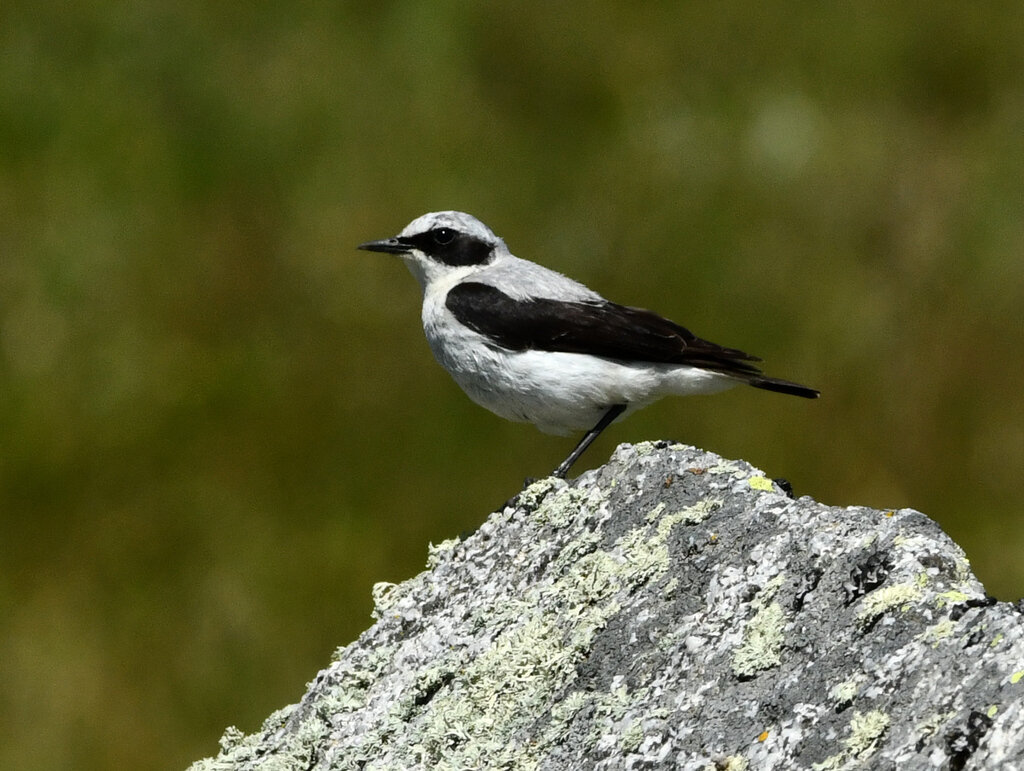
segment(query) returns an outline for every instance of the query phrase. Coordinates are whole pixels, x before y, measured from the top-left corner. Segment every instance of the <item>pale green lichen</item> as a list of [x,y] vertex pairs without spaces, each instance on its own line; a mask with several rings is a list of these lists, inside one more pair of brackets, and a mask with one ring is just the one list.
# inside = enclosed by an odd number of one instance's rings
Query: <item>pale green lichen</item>
[[293,733],[284,735],[272,756],[261,756],[260,751],[266,734],[278,730],[293,711],[294,705],[273,713],[264,723],[262,731],[247,736],[234,726],[226,729],[220,741],[221,752],[217,757],[201,760],[191,765],[187,771],[232,771],[258,759],[261,771],[290,771],[303,765],[309,755],[309,749],[326,734],[327,726],[323,720],[313,714],[301,722]]
[[556,477],[548,477],[535,481],[528,486],[517,496],[517,506],[522,508],[531,509],[536,507],[554,490],[565,485],[564,481]]
[[858,674],[834,686],[830,691],[830,695],[837,704],[849,704],[856,698],[865,679],[864,675]]
[[950,605],[955,605],[964,603],[971,599],[969,595],[961,591],[951,590],[935,595],[934,604],[937,609],[942,609]]
[[760,610],[747,624],[741,644],[735,650],[732,661],[732,670],[737,677],[750,677],[758,672],[779,665],[781,661],[781,651],[784,640],[783,630],[785,623],[785,614],[781,606],[775,601]]
[[436,545],[432,543],[428,543],[427,569],[432,570],[437,567],[444,558],[451,553],[460,542],[459,538],[450,538]]
[[[874,532],[871,532],[864,537],[858,546],[860,550],[867,551],[871,549],[879,539],[878,533]],[[899,535],[894,540],[894,545],[897,545],[901,538]],[[850,507],[851,511],[861,508],[859,507]]]
[[744,469],[737,463],[720,459],[719,463],[707,469],[707,474],[718,475],[740,475],[745,473]]
[[[586,709],[591,728],[587,740],[594,746],[605,737],[617,735],[615,728],[625,717],[632,703],[647,696],[647,689],[641,689],[631,694],[624,684],[613,684],[609,691],[573,691],[559,704],[554,705],[551,711],[551,720],[535,745],[539,748],[558,746],[568,733],[572,719]],[[618,741],[630,744],[637,739],[637,726],[641,727],[638,745],[643,741],[642,720],[638,718],[630,723]],[[643,718],[668,716],[668,711],[653,711],[656,715],[648,715]]]
[[627,754],[637,749],[641,744],[644,738],[643,720],[634,718],[622,733],[619,740],[619,748],[621,752]]
[[766,582],[752,602],[752,606],[756,608],[763,608],[773,599],[778,590],[786,580],[786,574],[781,572]]
[[620,678],[615,678],[609,690],[605,692],[595,692],[587,695],[586,705],[590,711],[590,729],[586,742],[590,746],[608,749],[615,747],[625,752],[633,751],[641,745],[646,735],[645,722],[652,720],[664,720],[671,712],[663,707],[650,710],[641,715],[628,716],[630,708],[635,704],[647,701],[649,697],[649,688],[638,688],[631,692]]
[[[454,764],[473,765],[489,757],[499,763],[510,758],[508,742],[513,732],[541,704],[547,701],[555,689],[573,676],[578,652],[564,643],[558,618],[552,613],[536,613],[524,623],[500,635],[493,645],[464,669],[450,687],[439,691],[420,714],[417,739],[432,767],[443,761]],[[453,749],[450,739],[455,732],[460,740]]]
[[[645,731],[655,738],[668,709],[637,714],[632,706],[648,697],[643,688],[631,693],[618,678],[606,692],[571,691],[581,661],[589,654],[595,636],[620,609],[620,598],[643,584],[664,579],[670,567],[669,541],[676,526],[703,523],[723,502],[709,498],[673,513],[662,503],[650,510],[645,520],[605,548],[600,514],[593,526],[542,561],[534,558],[547,546],[540,529],[571,524],[584,506],[596,513],[607,499],[598,487],[566,488],[560,480],[542,480],[525,490],[521,499],[530,514],[513,520],[523,531],[516,558],[526,564],[544,564],[544,578],[519,594],[476,597],[467,626],[488,629],[493,636],[475,639],[470,650],[452,650],[421,666],[414,685],[388,705],[389,714],[359,737],[333,737],[346,743],[344,769],[362,763],[365,769],[426,767],[439,769],[502,768],[532,769],[574,729],[583,709],[595,742],[624,753],[646,747]],[[787,615],[775,597],[787,578],[781,572],[766,582],[751,605],[754,615],[747,623],[731,664],[738,675],[751,674],[780,664]],[[344,673],[321,714],[337,714],[363,705],[381,671],[377,663],[360,659],[361,670]],[[279,746],[282,768],[299,757],[307,759],[328,731],[313,715]],[[870,714],[853,717],[844,758],[868,757],[885,731]],[[424,587],[414,579],[399,587],[382,583],[374,587],[375,613],[384,616]],[[236,733],[227,736],[224,755],[240,758],[253,750],[255,739]],[[541,734],[524,743],[519,740],[537,720],[538,711],[558,699]],[[459,542],[452,540],[431,548],[427,566],[435,567],[455,552]],[[742,771],[750,765],[745,757],[737,755],[718,761],[718,767]],[[219,757],[194,771],[217,771],[233,767]],[[681,639],[691,632],[682,627],[666,633],[660,641]],[[679,579],[671,576],[660,591],[667,596],[678,589]],[[742,473],[738,466],[723,463],[716,473]],[[397,644],[381,654],[388,661],[395,661]],[[889,598],[895,606],[917,597]],[[393,738],[400,733],[406,737],[400,747]],[[513,519],[510,508],[505,510],[505,521]]]
[[646,515],[645,520],[650,523],[656,521],[661,515],[667,507],[667,504],[660,502]]
[[845,761],[845,753],[838,753],[827,758],[820,762],[812,764],[812,771],[837,771],[841,768]]
[[779,573],[766,582],[750,604],[757,611],[744,630],[743,640],[734,652],[732,663],[733,672],[739,677],[750,677],[760,671],[768,669],[781,663],[781,651],[784,640],[783,632],[786,621],[785,613],[779,603],[771,601],[786,579],[786,573]]
[[890,716],[879,710],[873,710],[867,713],[854,712],[849,725],[850,734],[844,741],[844,750],[812,765],[813,771],[834,771],[853,762],[859,763],[871,757],[877,749],[891,722]]
[[[669,563],[669,554],[667,542],[673,528],[685,519],[685,512],[680,512],[664,515],[665,508],[664,504],[659,504],[646,517],[649,526],[636,528],[619,538],[613,550],[627,560],[632,580],[641,583],[657,579],[667,570]],[[649,525],[655,525],[653,533]]]
[[674,516],[678,517],[678,522],[688,525],[693,525],[701,523],[705,520],[715,511],[722,507],[723,501],[717,498],[707,498],[696,503],[677,512]]
[[921,589],[914,583],[902,583],[879,588],[868,594],[862,599],[857,618],[861,623],[868,622],[880,615],[894,608],[906,609],[909,604],[921,598]]
[[[478,607],[476,611],[489,627],[502,630],[482,653],[437,663],[422,675],[412,693],[395,706],[379,732],[382,737],[402,724],[406,733],[413,724],[415,753],[394,758],[391,762],[415,762],[434,768],[499,767],[513,763],[518,768],[532,768],[549,744],[542,741],[527,747],[518,746],[512,737],[535,719],[536,709],[576,678],[577,666],[589,650],[595,635],[619,609],[618,594],[662,577],[668,569],[670,557],[667,541],[675,525],[687,518],[688,512],[665,514],[664,506],[655,508],[644,523],[621,536],[610,549],[599,549],[600,534],[593,533],[566,546],[547,568],[550,578],[516,599]],[[566,488],[547,495],[529,518],[534,527],[560,523],[568,512],[577,515],[581,505],[600,506],[605,497],[596,489]],[[621,686],[594,703],[598,715],[617,722],[634,698]],[[583,696],[572,696],[552,717],[560,716],[564,722],[554,721],[544,737],[554,742],[586,700]],[[631,722],[614,734],[626,746],[643,740],[642,722]],[[378,591],[382,610],[391,606],[393,588],[383,587]]]
[[576,488],[566,488],[557,495],[544,497],[535,510],[530,514],[530,518],[533,523],[540,526],[549,525],[560,528],[568,526],[579,513],[584,505],[594,505],[604,498],[597,489],[587,490]]
[[953,620],[945,619],[925,629],[920,638],[924,642],[930,644],[934,648],[939,645],[941,641],[949,637],[955,632],[957,625]]
[[772,481],[766,477],[759,475],[748,478],[748,483],[752,489],[765,492],[774,492],[774,485]]
[[733,755],[722,758],[712,765],[706,765],[702,771],[748,771],[749,767],[749,761],[745,756],[739,755]]
[[855,712],[851,719],[850,728],[850,736],[844,740],[847,752],[854,758],[858,760],[863,760],[869,757],[877,748],[879,743],[889,727],[891,720],[889,716],[880,710],[873,710],[867,713]]
[[671,599],[675,594],[679,586],[679,579],[676,577],[672,577],[666,582],[661,591],[662,598]]
[[956,711],[946,711],[948,712],[933,713],[915,727],[915,732],[923,738],[930,737],[946,726],[947,723],[956,716]]
[[969,560],[966,556],[962,555],[957,558],[955,568],[955,579],[957,582],[964,583],[973,580],[973,577]]
[[565,724],[575,717],[576,714],[591,702],[593,695],[583,691],[573,691],[560,702],[551,707],[552,722]]
[[649,441],[643,441],[632,446],[637,456],[642,457],[653,454],[657,448],[656,448],[654,443]]
[[241,730],[234,726],[228,726],[225,730],[219,741],[221,752],[226,753],[232,752],[242,744],[247,736]]
[[387,582],[377,582],[372,586],[371,593],[372,599],[374,606],[371,616],[375,619],[381,619],[400,600],[403,593],[400,589],[398,584]]

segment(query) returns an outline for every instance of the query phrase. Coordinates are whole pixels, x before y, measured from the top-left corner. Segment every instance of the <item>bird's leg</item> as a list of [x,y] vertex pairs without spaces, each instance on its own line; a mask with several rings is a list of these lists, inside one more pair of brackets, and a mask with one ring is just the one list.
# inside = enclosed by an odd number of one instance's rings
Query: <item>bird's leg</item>
[[627,405],[623,404],[618,404],[611,407],[591,430],[586,433],[570,454],[554,471],[552,475],[559,478],[564,478],[574,463],[600,434],[606,428],[625,410]]

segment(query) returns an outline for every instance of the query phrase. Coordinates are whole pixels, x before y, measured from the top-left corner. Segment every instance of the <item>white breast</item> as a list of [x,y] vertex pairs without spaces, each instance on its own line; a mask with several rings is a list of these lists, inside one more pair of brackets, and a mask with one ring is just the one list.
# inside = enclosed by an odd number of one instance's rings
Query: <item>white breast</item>
[[461,325],[443,304],[447,292],[457,281],[432,284],[424,296],[422,317],[426,338],[435,357],[474,402],[511,421],[532,423],[547,433],[563,434],[591,429],[610,407],[620,403],[628,405],[623,417],[667,394],[708,393],[725,389],[737,383],[732,378],[685,366],[658,364],[630,364],[583,354],[532,350],[507,351],[480,334]]

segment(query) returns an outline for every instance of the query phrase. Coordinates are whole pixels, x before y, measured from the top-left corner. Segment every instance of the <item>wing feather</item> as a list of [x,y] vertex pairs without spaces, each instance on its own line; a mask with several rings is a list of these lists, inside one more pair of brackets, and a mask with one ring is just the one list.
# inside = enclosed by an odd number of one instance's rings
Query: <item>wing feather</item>
[[757,357],[701,339],[685,328],[648,310],[620,305],[604,300],[567,302],[544,298],[516,300],[491,285],[475,282],[457,284],[447,295],[446,306],[459,322],[506,348],[513,350],[534,350],[582,353],[628,362],[684,364],[742,377],[758,377],[762,372],[750,362],[759,361]]

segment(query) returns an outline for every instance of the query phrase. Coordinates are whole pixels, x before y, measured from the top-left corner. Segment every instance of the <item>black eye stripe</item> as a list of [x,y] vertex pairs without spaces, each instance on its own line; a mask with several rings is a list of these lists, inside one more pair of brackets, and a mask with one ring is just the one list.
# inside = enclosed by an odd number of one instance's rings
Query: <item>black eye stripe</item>
[[471,235],[449,228],[440,227],[412,236],[399,237],[398,242],[416,248],[439,262],[454,266],[482,264],[489,260],[493,252],[494,244]]

